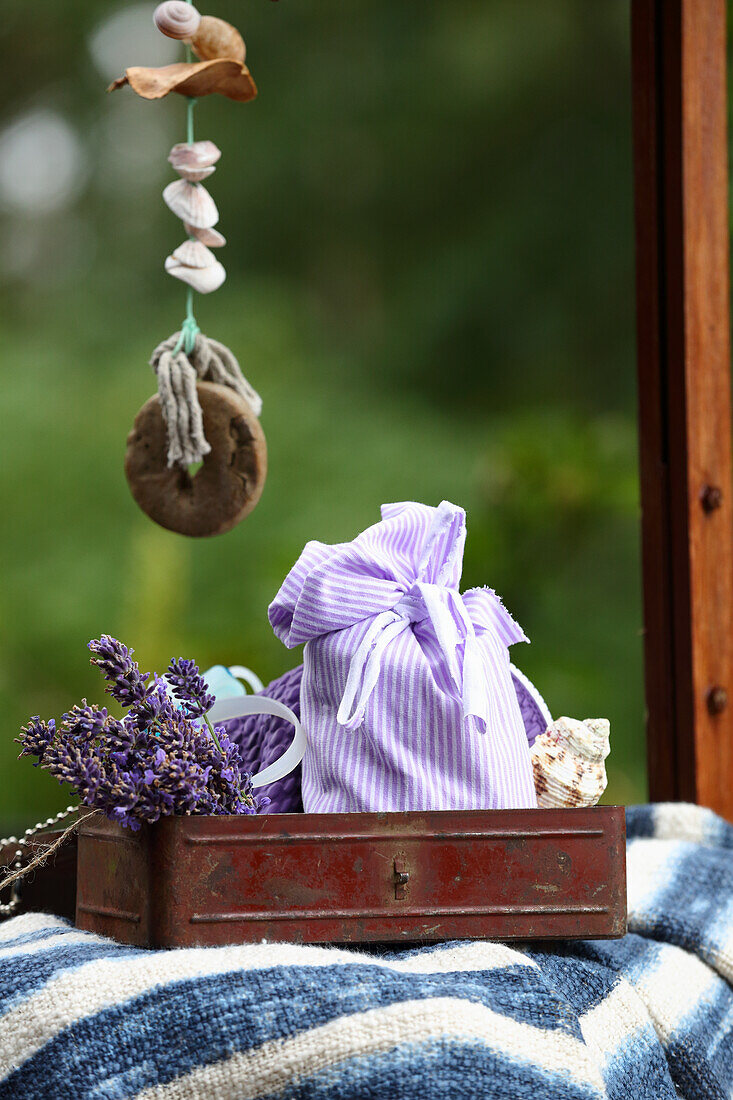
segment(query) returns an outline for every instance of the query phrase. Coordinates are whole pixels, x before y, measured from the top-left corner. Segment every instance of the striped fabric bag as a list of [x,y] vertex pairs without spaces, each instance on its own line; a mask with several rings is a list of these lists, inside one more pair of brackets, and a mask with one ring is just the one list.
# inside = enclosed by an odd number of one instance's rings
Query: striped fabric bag
[[508,646],[527,639],[490,588],[458,592],[466,532],[465,511],[445,501],[437,508],[411,503],[384,505],[381,520],[350,543],[331,545],[309,542],[268,610],[275,634],[290,648],[305,643],[300,715],[309,740],[303,764],[303,804],[306,812],[534,807],[536,802],[528,745],[511,675]]

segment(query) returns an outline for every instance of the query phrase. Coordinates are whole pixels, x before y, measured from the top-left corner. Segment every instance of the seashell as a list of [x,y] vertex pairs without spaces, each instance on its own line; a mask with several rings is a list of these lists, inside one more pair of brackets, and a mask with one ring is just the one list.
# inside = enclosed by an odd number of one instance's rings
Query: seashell
[[222,264],[216,260],[211,264],[205,267],[193,267],[182,264],[172,256],[168,256],[165,262],[165,270],[174,277],[186,283],[199,293],[205,294],[216,290],[222,285],[226,277],[226,273]]
[[217,230],[213,228],[197,228],[184,221],[184,228],[189,235],[195,238],[203,244],[210,248],[214,248],[223,247],[226,243],[225,237]]
[[203,16],[195,33],[191,40],[191,44],[194,51],[201,60],[223,59],[233,59],[244,65],[246,54],[246,48],[243,38],[236,28],[220,18],[209,16]]
[[143,67],[132,67],[127,69],[124,75],[111,83],[107,90],[111,92],[129,84],[133,91],[142,98],[150,100],[160,99],[173,92],[189,97],[198,98],[211,94],[220,94],[237,102],[247,102],[257,96],[257,87],[248,69],[237,60],[219,59],[194,63],[178,63],[157,68]]
[[193,5],[181,0],[166,0],[159,4],[154,13],[153,20],[156,27],[167,37],[178,40],[190,40],[198,31],[203,18]]
[[210,176],[215,170],[214,166],[221,156],[221,152],[212,141],[201,141],[188,144],[176,144],[171,150],[168,160],[181,177],[192,182],[197,182]]
[[221,157],[221,152],[214,142],[206,140],[189,143],[179,143],[173,146],[167,159],[177,171],[182,168],[202,168],[215,165]]
[[536,738],[531,752],[538,806],[542,808],[591,806],[597,803],[605,790],[607,783],[605,760],[610,750],[610,725],[607,719],[587,719],[582,722],[564,716],[548,727],[547,731]]
[[209,177],[216,171],[215,167],[209,165],[209,167],[198,169],[177,169],[178,173],[180,177],[191,182],[200,182]]
[[202,185],[181,179],[173,182],[166,187],[163,193],[164,200],[173,213],[187,223],[198,228],[210,228],[215,225],[219,217],[217,208],[212,197]]
[[173,259],[185,266],[200,268],[208,267],[218,262],[211,250],[198,240],[187,240],[176,249],[172,254]]

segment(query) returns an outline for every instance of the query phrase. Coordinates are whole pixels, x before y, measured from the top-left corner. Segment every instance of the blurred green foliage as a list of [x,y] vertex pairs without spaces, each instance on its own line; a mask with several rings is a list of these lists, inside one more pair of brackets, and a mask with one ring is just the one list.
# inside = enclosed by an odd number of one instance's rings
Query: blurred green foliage
[[161,668],[173,654],[252,666],[267,680],[298,662],[273,637],[265,617],[268,603],[306,540],[344,541],[375,520],[382,501],[451,499],[470,515],[464,582],[495,586],[533,640],[512,657],[541,688],[553,712],[611,717],[610,801],[645,798],[638,506],[634,380],[632,193],[627,3],[578,0],[433,0],[428,4],[329,0],[220,0],[214,11],[242,28],[260,97],[246,106],[210,97],[197,107],[197,133],[218,143],[224,154],[210,188],[220,208],[228,281],[217,294],[196,303],[202,329],[231,346],[263,399],[271,474],[260,506],[235,532],[211,541],[188,541],[157,528],[135,509],[122,473],[126,433],[155,382],[146,361],[156,343],[179,326],[185,290],[162,273],[163,258],[180,242],[180,228],[161,201],[169,145],[183,137],[184,102],[139,102],[128,88],[106,98],[98,54],[121,12],[142,14],[136,50],[121,64],[147,63],[156,47],[149,6],[114,0],[5,0],[0,129],[37,110],[65,119],[79,141],[79,175],[73,200],[53,210],[0,206],[0,343],[3,423],[0,438],[3,580],[0,592],[0,825],[28,821],[65,805],[64,791],[15,756],[14,735],[30,713],[58,714],[82,696],[98,701],[102,689],[87,660],[86,639],[107,630],[135,647],[144,668]]

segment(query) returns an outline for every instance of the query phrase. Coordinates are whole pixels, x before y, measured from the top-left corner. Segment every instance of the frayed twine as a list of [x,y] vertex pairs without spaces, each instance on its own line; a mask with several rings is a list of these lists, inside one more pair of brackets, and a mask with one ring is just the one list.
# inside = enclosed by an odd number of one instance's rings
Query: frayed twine
[[202,461],[211,449],[205,437],[201,409],[196,390],[196,381],[208,381],[229,387],[241,396],[250,406],[255,416],[259,417],[262,409],[262,399],[243,376],[237,359],[226,346],[197,332],[192,350],[187,354],[181,336],[185,333],[175,333],[156,348],[151,359],[151,364],[157,376],[159,397],[168,437],[168,467],[179,465],[185,467]]
[[48,858],[56,852],[81,824],[100,812],[96,809],[81,817],[77,818],[56,840],[42,849],[29,863],[7,875],[0,883],[0,892],[26,876],[30,872],[44,865]]

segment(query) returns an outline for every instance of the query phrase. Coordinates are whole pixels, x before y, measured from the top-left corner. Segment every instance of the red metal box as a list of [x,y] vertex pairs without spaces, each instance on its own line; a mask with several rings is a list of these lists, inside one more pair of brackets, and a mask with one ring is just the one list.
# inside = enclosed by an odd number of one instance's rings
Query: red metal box
[[260,941],[413,943],[457,938],[522,939],[619,937],[626,925],[625,832],[623,808],[597,807],[588,809],[272,815],[233,817],[170,817],[135,834],[98,817],[82,824],[79,836],[76,925],[130,944],[166,947]]

